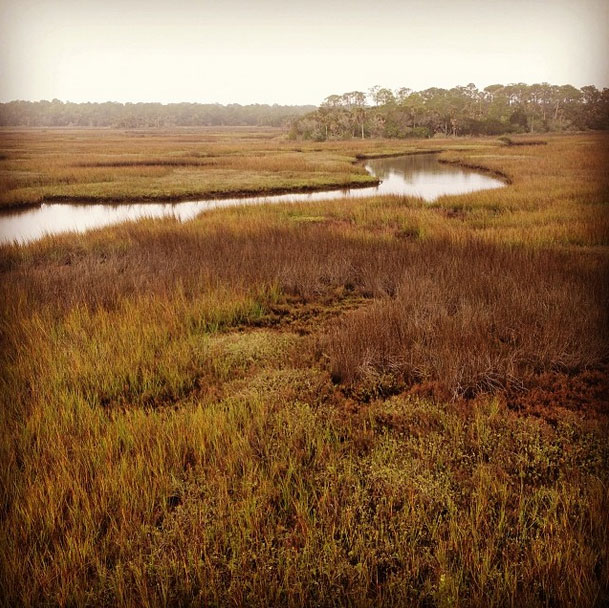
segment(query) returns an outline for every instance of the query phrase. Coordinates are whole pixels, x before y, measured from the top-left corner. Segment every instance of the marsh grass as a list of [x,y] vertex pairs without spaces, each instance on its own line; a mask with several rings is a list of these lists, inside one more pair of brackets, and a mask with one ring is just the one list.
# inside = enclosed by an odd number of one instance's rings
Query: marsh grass
[[609,321],[604,307],[609,300],[606,267],[590,267],[589,262],[556,252],[523,250],[519,247],[489,245],[474,241],[458,245],[430,241],[414,248],[401,268],[401,276],[397,282],[395,297],[378,300],[375,304],[340,318],[324,341],[335,378],[360,392],[369,390],[373,396],[421,383],[434,382],[443,395],[458,397],[524,387],[540,372],[550,370],[571,371],[598,365],[609,356]]
[[17,207],[55,201],[90,202],[170,201],[271,192],[283,192],[377,183],[356,159],[452,149],[464,150],[499,146],[498,142],[483,140],[456,141],[424,140],[401,142],[394,140],[374,140],[314,143],[289,141],[279,129],[228,128],[224,129],[199,128],[174,131],[122,131],[103,129],[73,130],[26,130],[0,129],[0,208]]
[[[0,247],[0,406],[0,513],[0,603],[5,606],[320,605],[389,606],[604,606],[609,600],[609,514],[606,387],[599,371],[607,358],[607,179],[603,172],[606,136],[548,137],[548,145],[515,149],[490,142],[432,142],[461,148],[444,154],[447,159],[481,164],[511,176],[510,188],[442,199],[432,206],[401,197],[217,210],[187,223],[149,220],[81,234],[49,237],[24,247]],[[243,146],[256,146],[271,158],[287,145],[250,129],[239,134],[214,132],[204,147],[193,133],[135,134],[103,133],[101,141],[118,143],[123,158],[143,142],[152,161],[164,157],[167,143],[199,160],[225,154],[238,160]],[[575,375],[589,373],[598,407],[582,410],[555,399],[556,405],[515,409],[512,393],[533,398],[541,373],[574,386]],[[24,158],[64,137],[84,156],[94,143],[78,132],[30,133],[10,143]],[[388,142],[336,143],[323,145],[323,154],[387,153]],[[315,162],[313,144],[306,152],[290,151],[294,166]],[[174,169],[136,165],[134,171]]]
[[[353,163],[362,147],[360,143],[349,146],[326,146],[323,150],[307,144],[297,148],[283,138],[280,130],[266,129],[254,134],[250,130],[237,128],[228,130],[198,129],[184,130],[177,138],[174,132],[157,132],[136,137],[137,133],[102,130],[67,131],[59,130],[28,131],[0,130],[0,206],[9,207],[60,200],[86,202],[131,202],[135,200],[181,200],[215,196],[342,186],[375,182],[362,165]],[[371,144],[362,148],[374,154],[379,145]],[[403,144],[393,149],[407,149]]]

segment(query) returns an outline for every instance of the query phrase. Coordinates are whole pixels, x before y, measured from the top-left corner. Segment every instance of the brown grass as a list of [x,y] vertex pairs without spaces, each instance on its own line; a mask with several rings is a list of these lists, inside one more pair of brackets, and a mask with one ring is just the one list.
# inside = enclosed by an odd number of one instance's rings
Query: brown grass
[[[173,220],[137,222],[88,233],[50,237],[24,247],[0,247],[0,436],[0,606],[322,605],[391,606],[603,606],[609,601],[609,454],[607,443],[608,248],[604,135],[548,138],[548,145],[517,150],[488,141],[433,142],[461,148],[443,154],[448,160],[481,164],[510,176],[514,184],[501,190],[444,198],[431,206],[397,196],[347,202],[223,209],[182,224]],[[241,141],[218,132],[206,152],[240,150]],[[389,152],[386,142],[349,142],[349,154]],[[195,134],[162,134],[176,149],[197,147]],[[75,133],[54,133],[85,153],[92,142]],[[250,130],[240,135],[244,147],[261,143]],[[347,153],[342,143],[324,144],[323,153]],[[21,154],[38,145],[35,132]],[[156,134],[140,138],[152,149]],[[317,162],[311,148],[302,163]],[[274,143],[262,138],[271,158]],[[136,167],[162,172],[173,167]]]
[[147,231],[134,226],[117,229],[122,247],[129,242],[128,254],[107,250],[82,252],[65,249],[60,258],[34,259],[11,274],[5,285],[21,294],[20,306],[60,309],[112,307],[114,302],[143,295],[167,298],[177,289],[189,299],[223,285],[244,294],[263,288],[307,299],[350,293],[379,298],[373,305],[343,317],[324,340],[323,349],[328,355],[333,376],[346,385],[362,384],[376,394],[406,386],[431,381],[453,396],[465,396],[523,385],[536,373],[553,370],[575,370],[600,364],[608,355],[608,326],[605,305],[609,300],[608,273],[602,258],[546,250],[532,251],[519,247],[485,243],[473,238],[458,244],[448,239],[404,240],[373,242],[354,238],[316,222],[289,226],[268,225],[237,229],[217,224],[206,231]]
[[[0,130],[0,207],[16,207],[52,201],[97,202],[170,201],[237,194],[324,188],[375,182],[361,164],[354,164],[355,157],[363,150],[372,154],[379,151],[379,142],[329,145],[321,149],[313,144],[293,145],[278,129],[214,129],[200,128],[179,131],[125,132],[103,129],[77,130]],[[380,143],[380,150],[405,150],[413,145]]]
[[434,382],[443,395],[467,396],[527,385],[540,371],[575,370],[598,365],[609,356],[609,321],[605,307],[609,299],[608,267],[598,261],[549,251],[528,251],[521,248],[491,245],[473,241],[456,246],[445,242],[429,241],[412,249],[404,264],[389,269],[397,284],[395,297],[383,299],[340,320],[325,341],[334,377],[350,386],[363,386],[374,395],[424,382]]

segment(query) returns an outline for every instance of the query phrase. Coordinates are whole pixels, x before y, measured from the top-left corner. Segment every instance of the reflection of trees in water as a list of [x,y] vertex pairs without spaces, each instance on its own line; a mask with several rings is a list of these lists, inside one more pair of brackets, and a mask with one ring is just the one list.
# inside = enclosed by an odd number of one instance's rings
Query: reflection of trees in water
[[441,165],[437,160],[436,155],[424,154],[401,157],[378,159],[369,161],[368,165],[377,177],[382,179],[386,176],[390,176],[392,173],[407,177],[424,172],[425,173],[437,175],[449,173],[462,173],[461,169],[449,166]]
[[499,180],[464,168],[441,164],[437,161],[437,155],[426,154],[392,158],[376,159],[371,161],[366,165],[375,175],[381,179],[381,183],[377,189],[377,194],[382,195],[390,194],[412,196],[417,196],[429,202],[433,201],[440,196],[450,194],[458,194],[480,190],[501,187],[505,185]]

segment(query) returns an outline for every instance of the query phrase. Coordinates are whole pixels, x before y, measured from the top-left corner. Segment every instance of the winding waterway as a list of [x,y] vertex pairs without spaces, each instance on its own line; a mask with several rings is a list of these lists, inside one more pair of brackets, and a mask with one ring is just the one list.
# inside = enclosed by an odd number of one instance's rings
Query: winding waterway
[[416,196],[430,203],[443,195],[454,195],[505,186],[503,181],[465,168],[439,163],[436,155],[427,154],[366,160],[366,170],[381,180],[377,186],[316,192],[200,200],[176,203],[112,204],[43,204],[38,207],[0,213],[0,243],[25,243],[36,240],[46,235],[72,231],[80,232],[126,221],[133,221],[143,218],[173,217],[182,221],[190,220],[205,211],[221,207],[267,203],[293,203],[340,199],[352,199],[372,196],[389,195]]

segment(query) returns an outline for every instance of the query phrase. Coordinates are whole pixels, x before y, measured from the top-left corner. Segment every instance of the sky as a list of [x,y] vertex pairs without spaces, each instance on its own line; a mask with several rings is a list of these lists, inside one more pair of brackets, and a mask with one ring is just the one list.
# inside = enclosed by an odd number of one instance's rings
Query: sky
[[287,0],[0,0],[0,101],[52,99],[80,102],[89,101],[313,104],[318,105],[326,96],[356,90],[366,91],[375,84],[394,89],[404,87],[419,90],[434,86],[447,88],[472,82],[481,88],[491,84],[517,82],[609,86],[609,0],[335,0],[291,2]]

